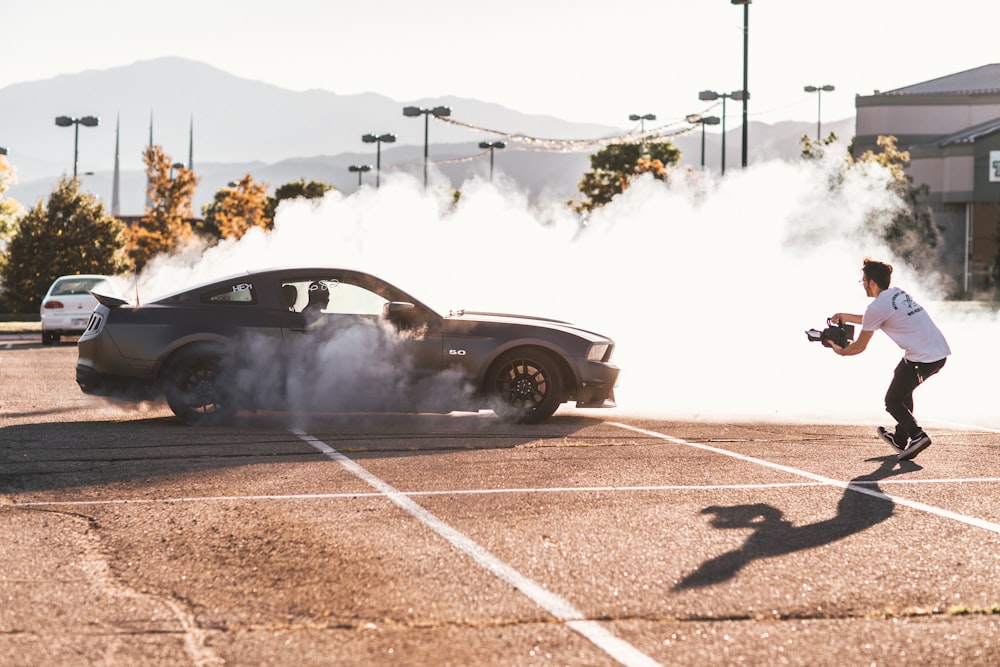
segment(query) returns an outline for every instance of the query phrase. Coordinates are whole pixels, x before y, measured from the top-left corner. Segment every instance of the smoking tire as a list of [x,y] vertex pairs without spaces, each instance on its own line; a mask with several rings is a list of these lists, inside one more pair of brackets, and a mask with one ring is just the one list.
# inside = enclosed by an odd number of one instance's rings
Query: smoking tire
[[236,411],[231,389],[226,382],[221,351],[205,347],[193,347],[179,352],[170,360],[163,377],[163,388],[167,403],[176,416],[188,424],[197,425],[219,424],[228,421]]
[[508,351],[499,357],[490,368],[486,378],[486,389],[495,403],[494,410],[502,419],[515,423],[530,424],[542,422],[553,414],[560,404],[563,391],[563,381],[557,361],[552,354],[540,349],[525,348]]

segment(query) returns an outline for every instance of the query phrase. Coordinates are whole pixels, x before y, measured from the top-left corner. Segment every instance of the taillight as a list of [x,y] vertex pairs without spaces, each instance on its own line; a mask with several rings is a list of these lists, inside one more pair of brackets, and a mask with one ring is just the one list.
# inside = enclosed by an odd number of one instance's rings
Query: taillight
[[50,300],[43,303],[42,308],[45,309],[60,309],[64,308],[64,304],[62,302],[55,300]]
[[103,330],[108,312],[106,307],[99,305],[92,313],[90,319],[86,328],[79,340],[81,342],[97,337]]

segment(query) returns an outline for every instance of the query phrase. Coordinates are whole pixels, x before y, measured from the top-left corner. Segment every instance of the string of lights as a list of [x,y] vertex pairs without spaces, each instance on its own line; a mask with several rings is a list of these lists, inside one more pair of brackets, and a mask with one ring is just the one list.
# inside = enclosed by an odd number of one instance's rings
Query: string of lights
[[[477,132],[503,138],[512,143],[507,146],[507,150],[568,153],[581,152],[592,152],[608,146],[618,144],[648,142],[680,136],[693,132],[697,127],[686,119],[669,122],[643,132],[630,131],[624,134],[598,138],[580,139],[549,139],[502,131],[483,127],[459,120],[451,116],[433,116],[437,120]],[[456,164],[476,161],[489,155],[490,151],[486,150],[469,156],[431,160],[432,164]],[[413,168],[423,164],[414,162],[397,164],[383,168],[384,171]],[[716,102],[695,116],[706,115],[721,103]]]
[[[507,148],[511,150],[519,150],[553,152],[588,152],[600,149],[609,145],[628,143],[646,142],[683,135],[691,131],[695,128],[684,121],[676,121],[642,132],[629,132],[625,134],[599,138],[579,139],[550,139],[506,132],[475,125],[450,117],[438,117],[437,120],[474,131],[502,137],[515,144]],[[682,124],[686,124],[676,129],[668,129]]]

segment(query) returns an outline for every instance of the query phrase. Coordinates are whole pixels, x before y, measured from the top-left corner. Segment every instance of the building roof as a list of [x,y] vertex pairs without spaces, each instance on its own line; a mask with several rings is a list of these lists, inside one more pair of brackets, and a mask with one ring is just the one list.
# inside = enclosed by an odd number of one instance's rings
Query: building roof
[[975,143],[979,139],[983,137],[994,133],[1000,130],[1000,117],[971,127],[969,127],[957,132],[937,139],[932,143],[942,147],[950,145]]
[[979,67],[889,91],[882,92],[883,95],[967,94],[1000,94],[1000,64],[987,64]]

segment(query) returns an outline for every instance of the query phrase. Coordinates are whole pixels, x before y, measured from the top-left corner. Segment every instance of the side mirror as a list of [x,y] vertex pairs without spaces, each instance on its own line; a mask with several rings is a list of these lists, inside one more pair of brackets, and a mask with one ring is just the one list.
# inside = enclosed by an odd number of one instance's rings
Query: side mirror
[[410,328],[418,319],[418,311],[415,305],[409,302],[388,302],[383,308],[383,317],[401,328]]

